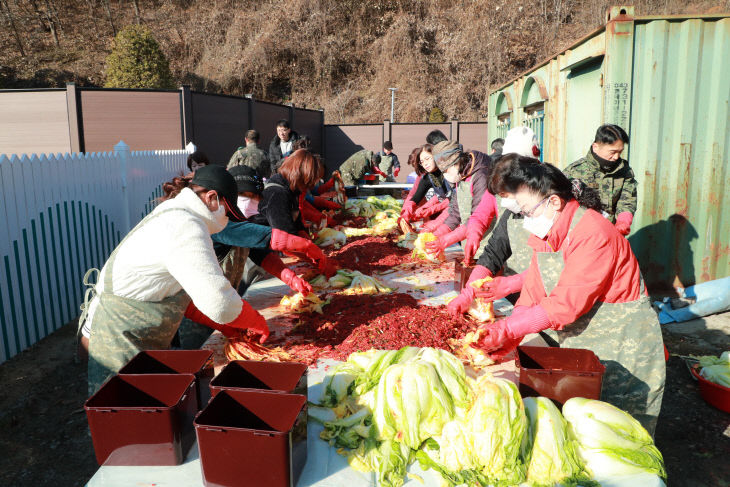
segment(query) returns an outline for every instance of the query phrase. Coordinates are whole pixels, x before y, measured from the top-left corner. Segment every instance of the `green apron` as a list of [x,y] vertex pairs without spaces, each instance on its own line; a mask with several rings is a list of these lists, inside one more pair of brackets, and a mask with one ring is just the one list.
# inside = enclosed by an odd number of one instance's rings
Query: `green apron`
[[381,176],[383,175],[378,175],[380,182],[383,182],[391,180],[391,173],[393,165],[393,155],[381,155],[381,161],[378,165],[379,170],[383,172],[387,177]]
[[[601,399],[631,414],[653,435],[661,405],[665,380],[665,363],[663,351],[663,341],[657,317],[650,305],[649,298],[643,295],[645,285],[641,279],[641,297],[636,301],[624,303],[608,303],[598,302],[585,314],[559,331],[546,330],[547,334],[558,342],[561,347],[587,349],[592,350],[606,368],[602,384]],[[557,285],[565,265],[562,251],[552,252],[537,252],[538,267],[545,291],[548,296]],[[573,229],[586,211],[579,207],[573,218],[566,242],[568,242]]]
[[523,225],[524,219],[510,216],[507,221],[507,230],[511,253],[504,265],[504,275],[508,276],[522,273],[529,268],[532,256],[532,248],[527,244],[530,232],[524,229]]
[[[148,215],[133,229],[115,249],[105,265],[104,290],[99,296],[99,302],[94,313],[90,336],[88,370],[88,391],[91,396],[112,376],[140,351],[147,350],[168,349],[191,298],[183,290],[158,302],[147,302],[113,295],[113,269],[118,250],[128,238],[143,226],[162,214],[172,211],[187,211],[180,208],[175,208]],[[79,321],[82,324],[94,291],[86,293],[82,316]],[[88,275],[96,269],[90,269],[85,277],[86,283]]]
[[[458,183],[456,196],[462,225],[466,225],[469,218],[472,212],[472,203],[473,197],[471,193],[471,181],[462,180]],[[473,257],[474,260],[478,260],[482,253],[488,242],[488,235],[490,234],[496,223],[497,219],[495,215],[483,236],[479,246]],[[466,240],[461,240],[462,250],[466,244]]]

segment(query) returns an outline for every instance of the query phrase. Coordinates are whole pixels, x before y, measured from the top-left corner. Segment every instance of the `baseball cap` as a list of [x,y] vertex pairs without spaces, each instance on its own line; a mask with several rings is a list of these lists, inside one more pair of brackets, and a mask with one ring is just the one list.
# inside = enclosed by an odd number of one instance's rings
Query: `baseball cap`
[[251,167],[243,165],[237,165],[228,170],[230,174],[234,177],[237,187],[238,193],[245,192],[260,194],[263,192],[264,186],[263,181],[256,171]]
[[216,165],[209,165],[198,169],[194,174],[191,184],[197,185],[217,192],[225,207],[227,215],[235,221],[242,221],[246,219],[237,206],[237,201],[238,193],[236,181],[233,176],[223,167]]

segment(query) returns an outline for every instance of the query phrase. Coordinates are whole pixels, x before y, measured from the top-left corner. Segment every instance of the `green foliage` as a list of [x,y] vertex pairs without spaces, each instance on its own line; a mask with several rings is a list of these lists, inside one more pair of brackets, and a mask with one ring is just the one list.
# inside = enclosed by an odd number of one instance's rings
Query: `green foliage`
[[440,108],[434,107],[430,110],[428,118],[428,122],[433,123],[442,123],[448,121],[445,115]]
[[119,32],[114,41],[114,46],[112,51],[106,59],[106,75],[105,88],[137,88],[160,89],[171,89],[175,88],[168,61],[151,32],[147,27],[140,25],[130,25]]

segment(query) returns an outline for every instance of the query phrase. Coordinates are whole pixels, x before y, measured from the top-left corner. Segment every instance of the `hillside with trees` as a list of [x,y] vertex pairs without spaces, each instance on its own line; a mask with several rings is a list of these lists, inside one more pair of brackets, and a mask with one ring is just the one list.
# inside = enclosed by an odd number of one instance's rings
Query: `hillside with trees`
[[[161,75],[161,86],[191,85],[194,89],[235,95],[252,94],[258,99],[325,109],[327,123],[382,121],[390,115],[390,87],[397,87],[396,118],[401,121],[426,121],[433,116],[446,119],[481,120],[486,116],[488,91],[601,26],[609,0],[489,0],[483,1],[429,0],[157,0],[0,0],[0,88],[59,87],[70,81],[89,86],[110,86],[108,60],[116,37],[128,25],[141,24],[149,31],[169,63],[173,82]],[[640,0],[635,2],[637,14],[709,13],[730,10],[730,0],[700,1],[690,4],[676,0]]]

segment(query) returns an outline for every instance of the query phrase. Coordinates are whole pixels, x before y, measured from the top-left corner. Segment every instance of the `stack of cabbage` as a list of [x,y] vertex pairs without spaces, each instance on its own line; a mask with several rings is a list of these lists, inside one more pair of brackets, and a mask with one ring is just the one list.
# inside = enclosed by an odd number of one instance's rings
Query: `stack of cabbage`
[[345,207],[346,210],[355,216],[363,216],[369,218],[374,217],[378,211],[393,210],[399,214],[402,208],[402,202],[388,195],[379,197],[371,196],[366,199],[353,199],[347,200]]
[[314,241],[315,245],[322,247],[332,246],[333,245],[338,248],[346,243],[346,234],[342,232],[335,230],[331,228],[324,228],[318,232]]
[[719,357],[711,356],[704,356],[698,357],[699,365],[701,366],[700,375],[710,381],[725,387],[730,387],[730,351],[724,351]]
[[311,285],[316,288],[321,289],[327,288],[344,289],[343,294],[369,294],[390,293],[394,290],[386,286],[376,278],[364,274],[358,271],[354,271],[345,269],[339,269],[334,276],[328,279],[323,275],[319,275],[310,281]]
[[484,375],[475,381],[466,377],[463,364],[446,350],[406,347],[395,351],[373,350],[353,354],[325,378],[321,405],[309,407],[309,416],[325,425],[320,437],[336,447],[354,469],[376,472],[380,486],[401,486],[409,463],[417,459],[423,468],[433,468],[450,485],[510,486],[525,482],[533,486],[566,485],[595,485],[590,476],[606,477],[642,472],[665,476],[661,455],[644,429],[629,415],[603,402],[576,398],[565,402],[565,419],[550,400],[542,397],[522,400],[515,385],[509,381]]

